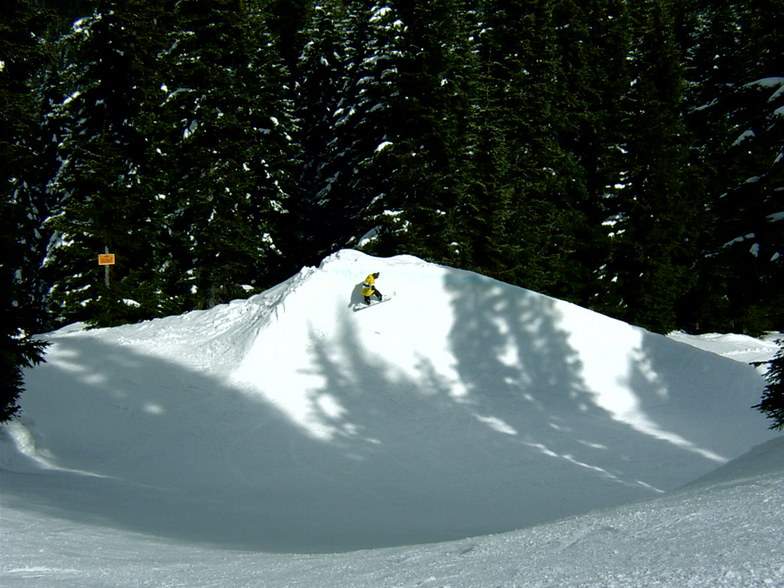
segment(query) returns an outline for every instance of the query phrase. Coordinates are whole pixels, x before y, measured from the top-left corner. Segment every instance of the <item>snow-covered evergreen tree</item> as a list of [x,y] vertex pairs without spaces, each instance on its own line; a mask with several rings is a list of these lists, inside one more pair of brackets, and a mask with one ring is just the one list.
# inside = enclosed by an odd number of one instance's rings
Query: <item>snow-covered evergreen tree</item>
[[[168,13],[165,5],[134,1],[102,0],[96,4],[96,13],[80,20],[63,40],[63,52],[68,64],[58,84],[62,94],[49,115],[60,167],[47,189],[58,198],[58,206],[45,228],[56,232],[47,265],[53,283],[52,300],[62,319],[91,321],[100,324],[112,324],[154,316],[160,312],[158,297],[154,291],[154,248],[159,239],[155,202],[158,172],[150,138],[158,117],[156,109],[160,83],[157,64]],[[98,255],[105,252],[115,253],[117,262],[108,281],[97,264]]]
[[[553,287],[564,274],[564,263],[573,248],[571,235],[579,214],[577,207],[582,189],[575,186],[577,160],[562,143],[571,118],[565,100],[567,96],[562,58],[556,41],[558,28],[553,4],[548,2],[486,2],[479,11],[480,28],[475,36],[484,74],[479,113],[490,132],[497,135],[495,152],[506,161],[488,172],[482,181],[489,181],[498,202],[493,209],[497,245],[502,263],[494,275],[507,281],[554,294]],[[485,153],[477,152],[479,160],[484,159]]]
[[34,197],[41,195],[27,184],[35,176],[36,156],[37,117],[41,109],[36,83],[45,65],[49,51],[44,35],[49,20],[27,0],[12,0],[6,4],[0,27],[0,193],[2,197],[0,204],[0,299],[0,423],[9,420],[19,411],[18,398],[24,389],[22,369],[43,360],[44,344],[29,337],[31,331],[42,323],[30,288],[37,269],[31,265],[36,238],[37,204]]
[[347,174],[337,170],[336,160],[341,159],[339,133],[336,124],[341,119],[340,111],[348,78],[353,52],[349,41],[350,11],[339,2],[323,2],[314,7],[311,19],[303,35],[309,40],[302,51],[294,73],[296,93],[296,117],[299,123],[295,137],[302,159],[295,194],[288,208],[291,214],[286,217],[288,243],[285,250],[303,262],[316,262],[342,246],[361,229],[352,214],[352,196],[343,189],[336,188]]
[[401,33],[395,37],[391,57],[394,64],[394,90],[390,95],[389,112],[395,124],[388,129],[385,142],[380,144],[367,172],[377,179],[377,192],[384,195],[369,211],[372,224],[382,227],[381,247],[399,248],[440,262],[455,263],[469,247],[461,232],[462,203],[473,174],[469,154],[476,131],[476,87],[477,62],[469,41],[471,33],[464,4],[456,0],[441,0],[427,3],[393,2],[396,18],[392,23]]
[[[50,142],[31,148],[37,160],[24,196],[38,205],[30,227],[51,216],[36,238],[40,244],[55,235],[46,266],[54,312],[61,321],[120,322],[208,306],[270,284],[338,248],[361,244],[379,254],[408,253],[478,271],[564,298],[657,330],[674,328],[759,331],[782,321],[784,281],[782,186],[782,11],[740,0],[722,4],[668,0],[567,0],[462,2],[259,0],[169,0],[162,2],[96,0],[94,15],[80,20],[62,42],[63,67],[46,81],[40,95],[58,96],[30,140],[47,134]],[[108,248],[118,255],[108,288],[95,257]],[[38,261],[30,255],[22,274],[33,277]],[[24,290],[35,298],[42,289],[30,282]],[[71,15],[83,2],[70,2],[61,7]]]
[[693,45],[687,64],[690,82],[688,122],[695,136],[695,162],[691,169],[700,174],[706,195],[706,216],[710,226],[701,237],[702,258],[697,260],[700,280],[690,302],[693,324],[702,329],[729,329],[754,332],[772,328],[781,323],[784,304],[784,208],[780,201],[784,188],[784,121],[781,114],[784,104],[784,42],[780,33],[784,18],[781,2],[762,4],[741,0],[718,4],[708,3],[700,7]]
[[168,251],[161,252],[168,285],[187,306],[207,307],[240,296],[249,288],[268,286],[280,277],[279,218],[285,213],[296,152],[292,148],[293,117],[286,72],[274,49],[273,40],[261,13],[253,3],[224,0],[207,4],[190,0],[178,0],[175,9],[176,27],[166,35],[168,46],[163,55],[165,79],[161,86],[162,120],[166,134],[157,146],[166,176],[159,202],[166,231],[162,241]]
[[784,341],[778,341],[782,345],[775,358],[768,363],[768,368],[766,374],[766,379],[768,383],[764,391],[761,402],[753,407],[764,413],[773,421],[769,428],[774,429],[784,429]]
[[696,196],[688,187],[686,162],[688,141],[681,114],[684,88],[681,51],[675,37],[676,25],[675,16],[667,2],[638,2],[632,9],[634,38],[633,50],[629,55],[633,76],[623,107],[625,119],[624,166],[618,181],[617,208],[612,229],[616,234],[607,270],[612,277],[611,293],[617,297],[615,314],[630,322],[661,332],[667,332],[677,327],[677,304],[689,287],[694,249],[691,233],[700,217],[701,210],[693,203]]

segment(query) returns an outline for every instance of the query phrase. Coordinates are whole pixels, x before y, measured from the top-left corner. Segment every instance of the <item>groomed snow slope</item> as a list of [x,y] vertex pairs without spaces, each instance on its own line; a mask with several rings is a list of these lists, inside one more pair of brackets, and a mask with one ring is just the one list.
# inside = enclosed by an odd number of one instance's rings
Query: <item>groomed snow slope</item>
[[[3,443],[3,503],[11,509],[182,541],[272,552],[320,552],[423,543],[506,531],[596,509],[651,498],[692,481],[772,437],[764,418],[748,407],[758,401],[764,383],[755,369],[566,303],[467,272],[429,264],[413,257],[373,258],[354,251],[342,251],[261,295],[205,311],[106,330],[65,329],[51,334],[48,362],[29,371],[21,421],[8,428]],[[380,271],[379,289],[397,292],[390,302],[354,314],[350,307],[360,300],[358,284],[371,271]]]

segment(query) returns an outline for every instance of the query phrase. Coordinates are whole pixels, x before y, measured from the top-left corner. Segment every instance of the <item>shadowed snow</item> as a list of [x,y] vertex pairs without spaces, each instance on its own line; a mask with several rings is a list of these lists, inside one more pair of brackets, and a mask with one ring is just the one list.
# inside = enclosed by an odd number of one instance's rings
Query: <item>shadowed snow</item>
[[[545,296],[464,271],[433,265],[409,256],[381,259],[343,250],[261,295],[208,310],[119,328],[87,331],[72,328],[49,334],[48,362],[29,371],[21,422],[6,431],[3,460],[3,504],[76,522],[186,541],[269,551],[320,552],[423,543],[507,531],[660,495],[704,475],[771,437],[763,417],[748,407],[759,399],[764,382],[753,368]],[[379,289],[397,292],[389,302],[356,314],[350,307],[361,300],[358,284],[372,271],[380,271]]]

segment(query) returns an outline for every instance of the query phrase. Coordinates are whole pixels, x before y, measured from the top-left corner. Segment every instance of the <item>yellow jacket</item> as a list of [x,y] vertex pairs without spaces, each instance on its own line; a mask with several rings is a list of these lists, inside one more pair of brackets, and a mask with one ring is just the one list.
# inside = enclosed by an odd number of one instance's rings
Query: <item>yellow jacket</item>
[[362,282],[362,287],[361,292],[363,296],[371,296],[375,290],[374,285],[375,287],[375,278],[373,274],[369,274],[365,279],[363,283]]

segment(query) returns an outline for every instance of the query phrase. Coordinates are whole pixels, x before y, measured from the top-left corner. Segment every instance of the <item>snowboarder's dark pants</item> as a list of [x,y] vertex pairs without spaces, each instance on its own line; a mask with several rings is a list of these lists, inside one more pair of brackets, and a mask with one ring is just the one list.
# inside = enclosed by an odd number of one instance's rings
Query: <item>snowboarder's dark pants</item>
[[[373,288],[373,294],[378,300],[382,300],[382,295],[380,291],[378,291],[374,286]],[[364,299],[365,303],[369,305],[371,301],[369,296],[364,296]]]

